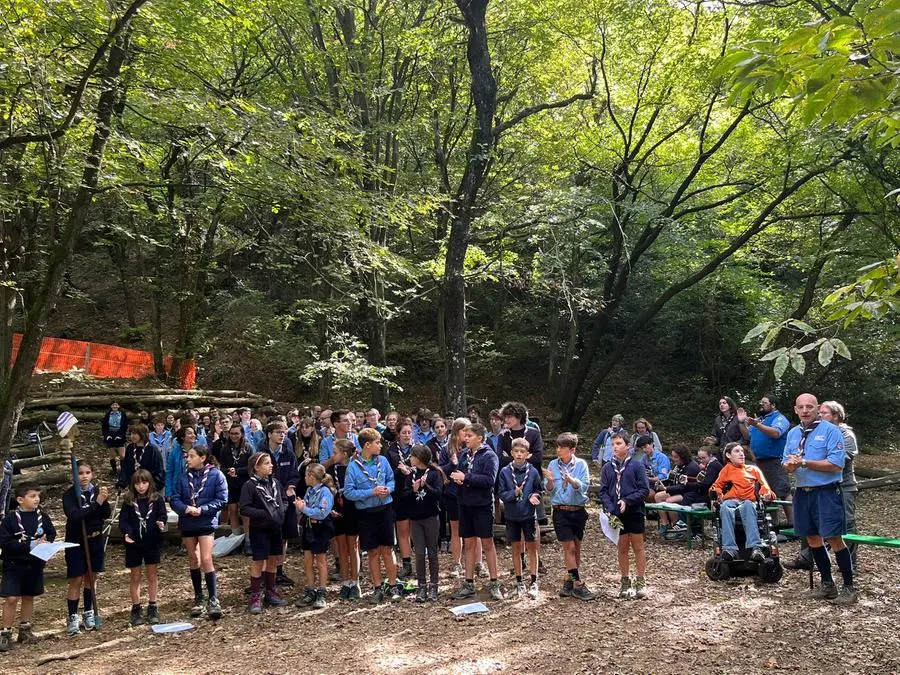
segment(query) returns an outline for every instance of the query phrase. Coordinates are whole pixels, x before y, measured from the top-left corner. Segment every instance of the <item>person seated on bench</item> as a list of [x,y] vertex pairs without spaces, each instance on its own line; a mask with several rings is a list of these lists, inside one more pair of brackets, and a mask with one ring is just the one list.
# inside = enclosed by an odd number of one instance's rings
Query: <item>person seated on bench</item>
[[[696,478],[701,468],[693,459],[690,452],[686,446],[681,445],[672,449],[671,457],[677,468],[680,477],[687,477],[687,481],[665,486],[663,490],[656,492],[655,497],[656,503],[668,503],[690,505],[696,502],[704,501],[698,492]],[[671,524],[669,530],[674,534],[679,535],[687,532],[687,527],[684,521],[680,520],[679,514],[674,512],[661,512],[661,525]]]
[[723,467],[721,459],[721,452],[717,446],[703,446],[698,451],[697,462],[701,470],[697,480],[698,484],[698,492],[704,499],[707,504],[711,505],[709,491],[711,487],[717,479]]
[[768,501],[775,499],[775,495],[767,483],[759,467],[746,464],[744,448],[739,442],[732,442],[727,444],[724,451],[727,463],[710,489],[710,496],[721,503],[720,514],[722,534],[722,558],[727,562],[737,559],[739,550],[735,535],[735,516],[739,512],[745,534],[745,548],[751,550],[750,560],[761,562],[765,559],[761,546],[756,510],[757,488],[759,489],[759,496]]
[[[656,485],[666,480],[671,469],[671,463],[668,457],[654,446],[652,438],[647,435],[642,435],[637,437],[634,443],[634,448],[636,453],[640,453],[641,462],[646,472],[650,485]],[[652,488],[646,501],[652,503],[655,501],[655,493]]]

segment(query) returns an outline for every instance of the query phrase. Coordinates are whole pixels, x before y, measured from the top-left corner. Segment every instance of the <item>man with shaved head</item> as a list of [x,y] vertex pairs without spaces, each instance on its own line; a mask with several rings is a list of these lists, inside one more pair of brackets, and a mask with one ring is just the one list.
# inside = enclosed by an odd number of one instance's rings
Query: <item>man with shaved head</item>
[[[796,476],[796,490],[793,498],[794,516],[794,527],[796,534],[807,538],[813,560],[821,575],[821,587],[812,592],[813,597],[826,600],[835,604],[852,604],[858,600],[853,585],[853,568],[850,553],[841,537],[846,532],[841,483],[845,457],[842,432],[837,426],[819,418],[819,403],[814,395],[806,393],[797,397],[794,409],[801,422],[788,432],[783,457],[783,465],[786,471]],[[843,586],[839,594],[832,577],[831,564],[825,545],[825,540],[830,545],[843,578]]]

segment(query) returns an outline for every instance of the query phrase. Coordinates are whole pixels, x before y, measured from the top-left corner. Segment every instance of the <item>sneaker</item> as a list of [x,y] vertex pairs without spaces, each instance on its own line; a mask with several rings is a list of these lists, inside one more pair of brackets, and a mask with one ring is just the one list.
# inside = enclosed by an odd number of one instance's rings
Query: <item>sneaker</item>
[[476,593],[474,583],[464,582],[456,592],[451,595],[451,598],[455,600],[462,599],[466,599],[475,596]]
[[418,603],[425,603],[427,600],[427,586],[423,584],[418,587],[415,600]]
[[571,597],[573,594],[574,583],[573,580],[567,577],[562,587],[558,593],[560,597]]
[[844,585],[841,589],[840,593],[834,598],[829,598],[828,600],[831,604],[838,605],[848,605],[858,603],[858,596],[853,585]]
[[631,586],[631,582],[630,578],[626,577],[621,577],[620,589],[618,595],[619,599],[627,599],[629,596],[632,589]]
[[647,598],[646,580],[642,577],[637,577],[634,584],[634,598],[639,600]]
[[492,600],[499,601],[504,600],[504,595],[500,585],[499,581],[492,581],[489,586],[490,596]]
[[293,580],[282,571],[276,572],[275,582],[277,586],[282,586],[293,587],[295,584],[294,580]]
[[737,557],[737,552],[733,550],[729,549],[723,549],[721,556],[722,560],[726,562],[730,562],[734,561]]
[[413,573],[411,563],[403,563],[397,574],[398,578],[402,580],[405,580],[412,576]]
[[829,584],[822,584],[819,588],[809,591],[807,595],[810,599],[816,599],[820,600],[822,599],[830,601],[836,599],[838,596],[838,590],[834,583]]
[[264,610],[263,605],[262,594],[258,592],[251,594],[249,605],[249,613],[255,615],[262,614]]
[[427,599],[430,601],[438,601],[438,584],[429,584],[428,589],[428,594]]
[[312,605],[313,609],[324,609],[326,606],[325,594],[325,590],[320,588],[321,589],[317,589],[315,599]]
[[272,590],[266,590],[263,596],[263,600],[266,605],[273,607],[280,607],[286,605],[286,601],[282,597],[277,589]]
[[79,633],[81,626],[81,622],[79,616],[76,614],[69,614],[67,622],[67,634],[71,636],[77,635]]
[[394,603],[402,601],[404,588],[403,584],[398,583],[388,586],[387,596],[389,595],[390,602]]
[[215,621],[219,620],[222,616],[222,611],[220,603],[218,598],[212,598],[208,601],[207,608],[207,615],[209,619]]
[[339,600],[344,601],[348,600],[351,587],[346,585],[342,585],[338,595]]
[[543,561],[540,557],[538,563],[538,575],[546,575],[547,571]]
[[150,604],[147,609],[146,620],[148,624],[153,625],[158,625],[161,621],[159,612],[158,605],[154,604]]
[[679,521],[672,525],[669,531],[676,532],[684,532],[687,530],[687,526],[683,521]]
[[39,638],[34,634],[32,624],[31,622],[21,622],[18,629],[17,642],[23,644],[29,645],[39,642]]
[[507,599],[512,599],[526,596],[527,591],[527,587],[523,581],[518,581],[511,588],[507,595]]
[[665,536],[666,535],[668,530],[668,526],[664,525],[659,525],[657,529],[657,533],[661,536]]
[[311,587],[306,587],[304,595],[300,596],[295,602],[295,606],[300,607],[307,607],[311,605],[315,601],[316,595],[316,591]]
[[698,547],[703,545],[704,541],[703,536],[699,534],[695,534],[692,538],[693,545]]
[[534,600],[537,600],[539,596],[539,586],[537,580],[530,585],[527,593],[530,598]]
[[131,609],[130,616],[130,626],[138,626],[145,624],[144,616],[143,618],[141,605],[133,605]]
[[196,595],[194,601],[194,603],[190,610],[190,616],[193,618],[197,618],[202,616],[204,612],[206,603],[205,597],[202,595]]
[[750,559],[755,562],[760,563],[764,562],[765,556],[761,549],[757,547],[754,547],[751,552]]
[[88,610],[83,613],[83,621],[84,627],[86,631],[91,631],[97,629],[97,618],[93,610]]
[[349,587],[348,598],[349,601],[356,601],[360,600],[361,592],[360,588],[358,584],[355,584]]
[[572,596],[585,601],[593,601],[597,596],[592,592],[591,592],[583,581],[579,581],[574,583],[572,592]]
[[380,587],[374,590],[370,596],[369,599],[370,604],[376,605],[380,604],[384,602],[384,590]]
[[12,647],[12,629],[2,629],[0,632],[0,652],[8,652]]
[[462,563],[457,563],[452,566],[448,576],[451,578],[458,578],[464,575],[464,571]]
[[485,578],[489,576],[489,572],[487,567],[484,562],[478,561],[475,566],[475,574],[479,577]]

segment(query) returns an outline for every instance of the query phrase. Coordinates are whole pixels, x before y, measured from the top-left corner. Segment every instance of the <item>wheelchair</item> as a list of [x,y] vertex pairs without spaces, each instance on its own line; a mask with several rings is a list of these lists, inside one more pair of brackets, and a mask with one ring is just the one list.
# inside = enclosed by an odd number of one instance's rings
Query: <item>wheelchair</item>
[[751,559],[751,550],[745,547],[746,537],[740,515],[735,516],[735,539],[738,546],[738,553],[734,560],[726,561],[723,557],[721,518],[721,505],[716,502],[715,509],[716,516],[714,522],[716,541],[714,552],[706,561],[705,570],[708,577],[714,581],[724,581],[733,576],[742,576],[757,575],[763,583],[776,583],[782,579],[784,569],[780,560],[777,542],[777,534],[773,527],[772,519],[767,511],[765,501],[760,498],[758,486],[755,503],[757,520],[761,543],[760,548],[764,556],[762,562]]

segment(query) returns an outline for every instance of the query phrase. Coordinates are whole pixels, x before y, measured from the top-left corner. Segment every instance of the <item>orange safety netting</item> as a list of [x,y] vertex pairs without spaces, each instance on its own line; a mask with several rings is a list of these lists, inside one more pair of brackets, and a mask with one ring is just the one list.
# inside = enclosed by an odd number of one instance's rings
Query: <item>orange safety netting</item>
[[[109,377],[137,379],[154,375],[153,358],[150,352],[105,344],[57,338],[44,337],[34,371],[53,372],[63,372],[75,368],[97,377]],[[193,389],[196,383],[196,362],[191,359],[183,362],[177,378],[178,386],[185,389]],[[16,333],[13,337],[12,360],[15,361],[22,338],[21,334]],[[170,372],[172,365],[172,357],[167,357],[164,362],[166,373]]]

